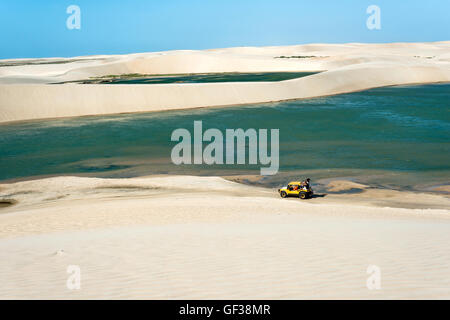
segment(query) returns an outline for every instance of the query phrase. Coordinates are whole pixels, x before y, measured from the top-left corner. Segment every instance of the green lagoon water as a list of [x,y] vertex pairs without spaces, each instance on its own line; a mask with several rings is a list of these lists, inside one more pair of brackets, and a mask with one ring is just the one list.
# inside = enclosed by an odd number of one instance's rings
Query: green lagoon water
[[226,82],[253,82],[264,81],[273,82],[294,79],[316,74],[318,72],[266,72],[264,73],[219,73],[197,74],[162,75],[157,76],[141,75],[118,76],[106,77],[76,81],[73,82],[88,84],[99,83],[102,84],[157,84],[180,83],[203,83]]
[[277,175],[260,178],[260,182],[272,186],[281,184],[292,178],[310,177],[319,184],[333,178],[347,178],[377,186],[404,189],[422,189],[450,182],[450,84],[427,85],[379,88],[367,91],[320,98],[254,105],[107,116],[85,117],[67,119],[38,121],[0,125],[0,181],[33,176],[71,174],[105,177],[126,177],[155,174],[231,175],[242,174],[259,174],[259,166],[241,165],[185,165],[177,166],[171,163],[170,157],[171,149],[177,143],[170,141],[172,131],[178,128],[186,128],[193,133],[193,121],[203,120],[203,129],[218,128],[224,133],[226,128],[278,128],[280,132],[280,171]]

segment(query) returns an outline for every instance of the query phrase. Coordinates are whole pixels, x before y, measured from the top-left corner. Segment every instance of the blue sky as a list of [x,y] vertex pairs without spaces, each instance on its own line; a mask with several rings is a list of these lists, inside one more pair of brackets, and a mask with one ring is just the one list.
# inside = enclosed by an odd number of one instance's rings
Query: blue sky
[[[1,39],[0,58],[55,57],[100,54],[116,54],[177,49],[199,49],[244,46],[284,45],[322,42],[333,43],[356,42],[402,42],[450,40],[450,0],[403,1],[397,0],[339,0],[294,0],[189,0],[126,0],[70,0],[1,0],[0,5],[0,33]],[[366,8],[373,3],[381,8],[381,30],[368,30],[366,26]],[[69,30],[66,26],[67,15],[66,8],[73,3],[81,8],[81,30]]]

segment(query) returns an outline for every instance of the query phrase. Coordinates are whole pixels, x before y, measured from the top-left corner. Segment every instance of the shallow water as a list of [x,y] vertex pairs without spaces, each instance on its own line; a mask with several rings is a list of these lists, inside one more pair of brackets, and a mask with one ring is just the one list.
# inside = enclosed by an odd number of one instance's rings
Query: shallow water
[[304,77],[317,73],[318,72],[267,72],[265,73],[219,73],[197,74],[164,75],[154,76],[144,75],[128,76],[126,77],[122,76],[74,81],[75,82],[86,84],[94,83],[117,84],[156,84],[179,83],[200,83],[223,82],[242,82],[269,81],[269,82],[286,80]]
[[203,120],[203,129],[218,128],[224,133],[225,129],[274,128],[280,129],[280,173],[275,176],[262,178],[261,182],[270,185],[278,185],[293,177],[310,176],[314,181],[342,177],[377,186],[411,189],[426,188],[440,184],[448,184],[450,180],[450,84],[427,85],[378,88],[362,92],[312,99],[222,108],[212,108],[151,113],[88,117],[15,123],[0,126],[0,180],[39,175],[68,174],[81,174],[108,177],[126,177],[139,175],[172,173],[177,174],[213,175],[258,174],[260,166],[240,165],[187,165],[177,166],[171,163],[170,154],[175,142],[170,141],[172,131],[178,128],[185,128],[193,133],[193,120]]

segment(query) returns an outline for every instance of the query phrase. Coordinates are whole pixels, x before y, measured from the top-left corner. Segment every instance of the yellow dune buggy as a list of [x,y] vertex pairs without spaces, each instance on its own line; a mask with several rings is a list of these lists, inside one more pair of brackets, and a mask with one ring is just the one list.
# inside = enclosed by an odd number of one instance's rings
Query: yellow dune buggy
[[300,199],[304,199],[311,198],[313,194],[313,192],[312,188],[303,186],[301,182],[290,182],[287,186],[277,190],[282,198],[291,197],[299,197]]

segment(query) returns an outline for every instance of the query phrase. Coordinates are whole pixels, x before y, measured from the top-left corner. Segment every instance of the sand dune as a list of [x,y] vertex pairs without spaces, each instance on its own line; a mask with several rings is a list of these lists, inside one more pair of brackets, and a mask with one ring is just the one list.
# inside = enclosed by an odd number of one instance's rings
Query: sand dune
[[[256,103],[313,97],[343,93],[390,85],[443,82],[450,82],[450,42],[430,43],[354,44],[316,44],[280,47],[236,48],[195,51],[176,51],[109,56],[78,57],[64,61],[56,64],[42,64],[43,59],[38,60],[42,63],[0,67],[0,122],[45,118],[176,109]],[[325,71],[319,74],[303,78],[273,83],[262,82],[137,85],[76,84],[50,85],[48,83],[86,79],[90,77],[130,73],[153,74],[206,73],[217,72],[266,72],[271,71]],[[307,58],[278,58],[281,56],[314,56]],[[19,62],[10,59],[9,64]]]
[[[407,209],[371,206],[367,203],[358,205],[319,198],[306,201],[279,198],[275,190],[246,186],[214,177],[169,176],[125,179],[110,179],[59,177],[1,185],[0,197],[14,199],[18,203],[0,210],[0,280],[0,298],[72,298],[154,298],[158,299],[177,298],[355,298],[379,299],[384,298],[450,298],[450,249],[450,213],[448,209]],[[381,270],[381,290],[369,290],[366,286],[368,265],[378,265]],[[78,265],[81,270],[81,289],[72,291],[66,287],[68,265]],[[442,204],[448,204],[448,199],[441,197]]]
[[[449,186],[436,187],[443,194],[436,194],[375,189],[349,181],[329,181],[327,191],[336,193],[359,189],[356,194],[331,194],[305,201],[279,198],[275,190],[243,185],[217,177],[162,176],[124,179],[56,177],[0,185],[0,298],[75,298],[187,298],[247,299],[270,298],[396,298],[405,299],[450,298],[450,199],[445,194]],[[68,58],[0,60],[0,122],[46,118],[233,105],[323,96],[391,85],[442,82],[450,82],[450,42],[430,43],[358,44],[315,44],[279,47],[248,47],[194,51],[180,51]],[[324,71],[311,76],[279,82],[130,85],[82,84],[50,84],[107,75],[133,73],[162,74],[226,72],[266,72],[270,71]],[[81,290],[70,291],[66,286],[68,265],[79,265],[82,273]],[[381,270],[381,290],[369,290],[366,286],[368,265],[378,265]]]

